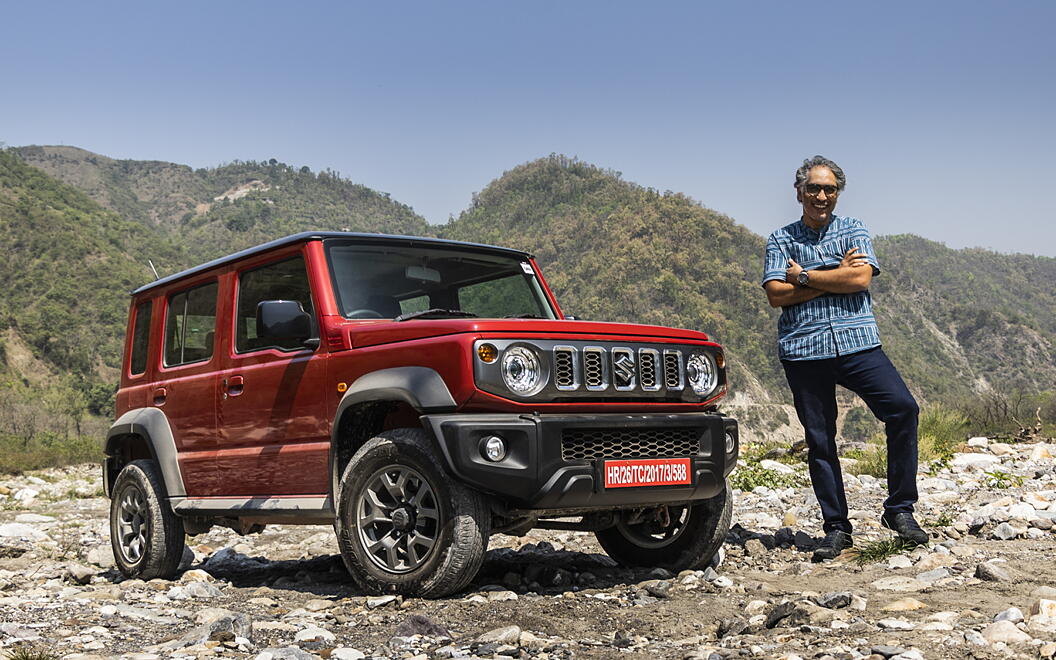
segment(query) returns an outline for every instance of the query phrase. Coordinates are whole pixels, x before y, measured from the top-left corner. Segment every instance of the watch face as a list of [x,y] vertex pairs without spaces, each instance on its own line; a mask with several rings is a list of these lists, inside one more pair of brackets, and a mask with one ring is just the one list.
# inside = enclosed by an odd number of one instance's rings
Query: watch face
[[807,285],[809,280],[809,276],[806,271],[801,271],[798,275],[798,280],[799,284],[803,285]]

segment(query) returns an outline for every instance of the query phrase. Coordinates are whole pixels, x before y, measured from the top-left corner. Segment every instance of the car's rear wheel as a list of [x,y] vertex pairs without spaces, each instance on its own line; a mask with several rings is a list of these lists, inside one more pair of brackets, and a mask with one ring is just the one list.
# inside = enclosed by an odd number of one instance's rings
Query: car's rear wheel
[[619,562],[633,566],[659,566],[675,571],[705,568],[722,546],[730,527],[732,512],[732,494],[728,483],[722,492],[714,498],[693,503],[666,507],[644,520],[636,520],[624,515],[615,526],[596,532],[597,539],[608,555]]
[[371,439],[357,451],[344,470],[340,483],[336,529],[342,557],[354,581],[369,594],[395,593],[428,597],[440,597],[460,590],[472,580],[483,561],[490,529],[490,513],[483,496],[452,479],[442,468],[442,460],[431,437],[422,429],[392,429]]
[[110,517],[110,534],[115,562],[122,573],[128,577],[145,579],[174,577],[183,555],[185,535],[182,520],[173,513],[166,500],[166,493],[160,471],[153,460],[135,460],[126,465],[117,476],[111,494]]

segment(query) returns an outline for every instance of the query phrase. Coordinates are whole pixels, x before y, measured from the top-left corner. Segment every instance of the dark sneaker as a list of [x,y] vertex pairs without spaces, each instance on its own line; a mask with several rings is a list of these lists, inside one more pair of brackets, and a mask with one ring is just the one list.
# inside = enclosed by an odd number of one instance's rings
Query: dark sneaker
[[830,560],[840,555],[842,551],[853,546],[853,540],[851,534],[839,530],[835,530],[826,534],[821,542],[814,552],[812,558],[813,562],[818,562]]
[[881,521],[883,526],[896,532],[900,539],[906,542],[918,545],[926,545],[929,540],[928,534],[919,525],[911,513],[905,512],[893,514],[886,514],[882,516]]

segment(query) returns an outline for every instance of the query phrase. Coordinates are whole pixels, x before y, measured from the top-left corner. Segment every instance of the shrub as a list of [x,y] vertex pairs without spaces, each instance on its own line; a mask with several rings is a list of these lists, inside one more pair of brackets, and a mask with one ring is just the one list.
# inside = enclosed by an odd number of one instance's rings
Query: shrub
[[744,492],[748,492],[759,486],[763,486],[773,489],[780,489],[805,485],[806,479],[800,474],[787,474],[763,467],[757,461],[745,461],[745,465],[738,465],[729,477],[731,486]]

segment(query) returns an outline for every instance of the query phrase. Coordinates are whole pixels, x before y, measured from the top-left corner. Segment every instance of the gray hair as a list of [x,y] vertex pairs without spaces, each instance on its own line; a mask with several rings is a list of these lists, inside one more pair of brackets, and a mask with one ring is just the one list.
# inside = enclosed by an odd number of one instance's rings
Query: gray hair
[[805,159],[802,165],[796,170],[794,187],[798,190],[807,180],[810,170],[819,166],[829,168],[837,180],[837,188],[840,192],[845,188],[846,182],[846,178],[842,169],[834,162],[820,155],[815,155],[813,158]]

